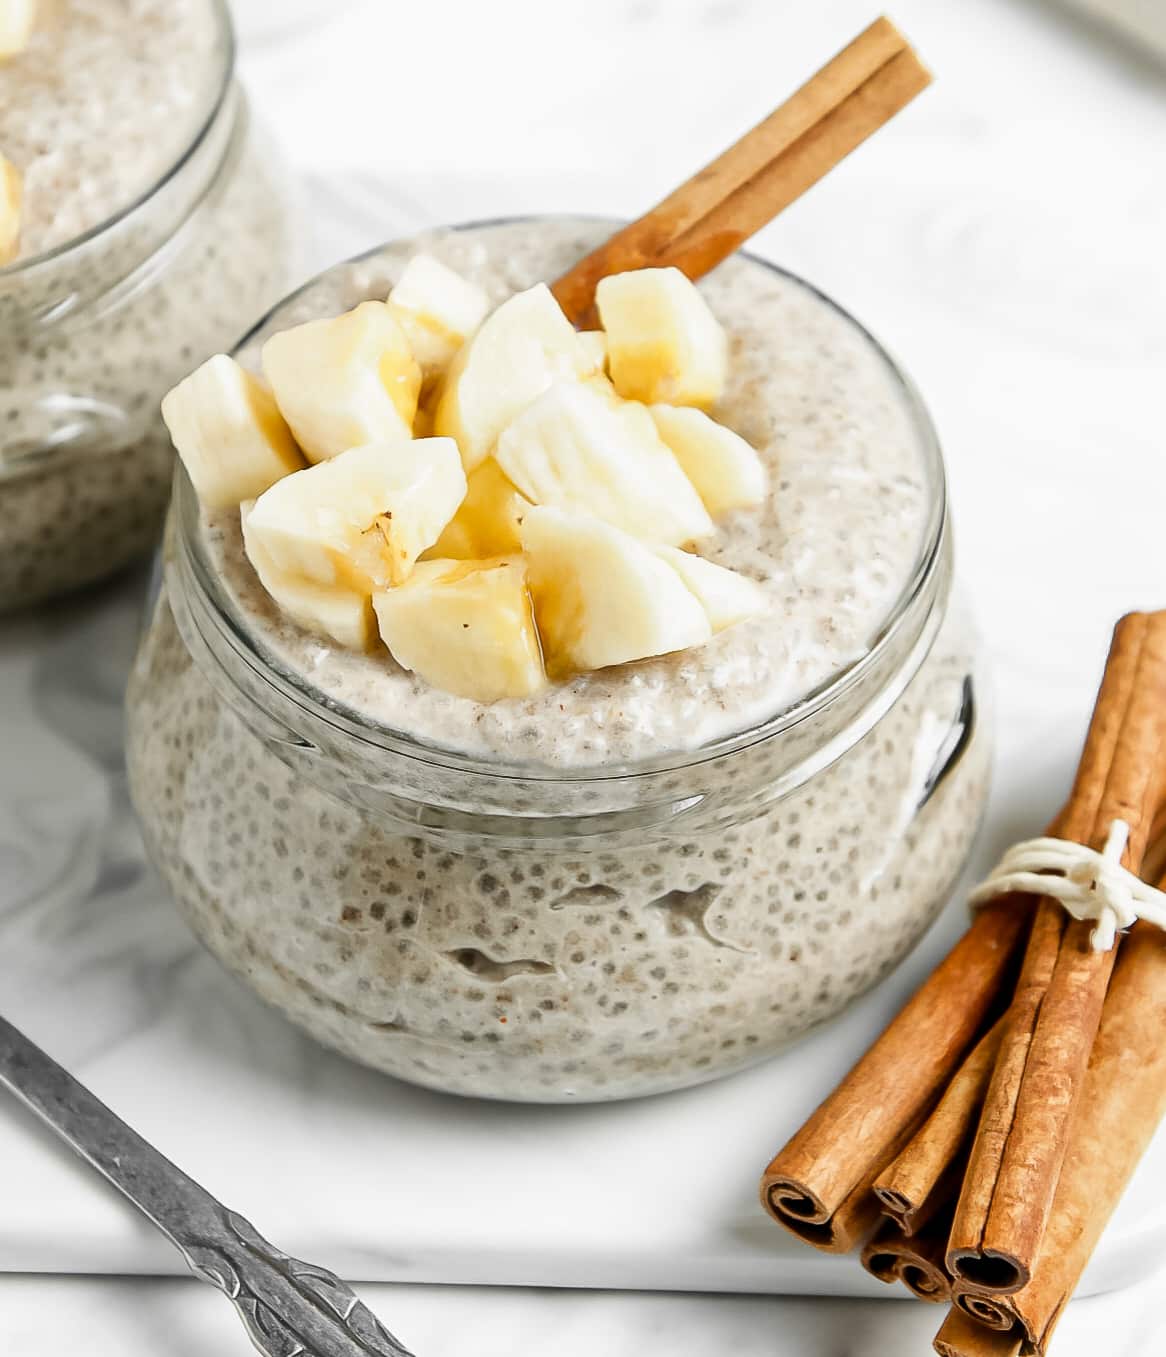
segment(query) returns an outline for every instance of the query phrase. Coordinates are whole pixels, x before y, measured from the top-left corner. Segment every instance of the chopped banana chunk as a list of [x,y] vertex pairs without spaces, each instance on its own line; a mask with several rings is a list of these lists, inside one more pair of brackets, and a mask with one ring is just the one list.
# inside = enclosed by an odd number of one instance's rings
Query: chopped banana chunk
[[262,346],[262,367],[281,411],[309,460],[318,463],[359,445],[410,436],[421,384],[421,371],[400,325],[385,302],[369,301],[340,316],[306,323],[274,335]]
[[466,481],[453,440],[438,438],[411,441],[405,438],[353,448],[325,462],[284,477],[258,498],[248,517],[248,532],[278,570],[324,585],[342,587],[364,594],[405,580],[421,552],[434,543],[466,494]]
[[410,260],[388,298],[388,306],[400,323],[426,381],[432,380],[444,370],[467,338],[475,332],[490,309],[489,298],[483,290],[431,256],[419,253]]
[[672,451],[711,515],[717,516],[736,508],[754,507],[764,502],[767,486],[766,471],[756,451],[744,438],[696,408],[652,405],[650,412],[660,436]]
[[531,502],[518,491],[493,458],[487,458],[467,477],[467,492],[462,504],[433,547],[426,553],[427,557],[463,560],[480,559],[509,554],[521,550],[520,523]]
[[658,555],[672,567],[704,608],[714,633],[747,619],[764,614],[767,608],[766,594],[758,585],[741,574],[700,557],[671,547],[657,547]]
[[370,596],[350,589],[321,585],[280,570],[265,551],[254,533],[249,530],[249,517],[254,502],[241,504],[241,523],[245,551],[262,585],[284,614],[306,630],[326,636],[345,648],[363,651],[371,650],[378,639]]
[[595,384],[561,381],[555,383],[511,422],[498,439],[495,458],[510,479],[531,502],[595,515],[638,537],[677,545],[712,535],[715,528],[699,497],[642,405],[609,398]]
[[279,479],[305,466],[304,460],[267,387],[226,354],[214,355],[162,398],[161,414],[201,503],[212,509],[228,507],[259,496]]
[[0,60],[14,56],[25,50],[28,45],[36,15],[36,0],[0,0]]
[[399,664],[443,690],[486,703],[527,696],[546,686],[539,641],[534,622],[524,563],[519,555],[480,561],[435,560],[418,564],[409,579],[397,588],[375,594],[373,600],[382,638]]
[[0,153],[0,268],[12,262],[19,252],[22,198],[22,177],[19,170]]
[[713,632],[704,608],[671,565],[662,560],[652,547],[593,516],[536,506],[525,514],[522,529],[529,583],[548,673],[556,677],[676,651],[708,640]]
[[578,336],[546,286],[541,284],[508,299],[487,318],[472,338],[459,351],[446,374],[435,414],[434,431],[457,440],[467,472],[473,470],[491,451],[501,431],[559,377],[586,377],[594,372],[593,359],[578,342]]
[[696,287],[679,269],[668,267],[636,270],[601,278],[596,291],[596,302],[608,342],[608,369],[620,395],[647,403],[710,406],[720,397],[725,383],[728,347],[725,333]]
[[587,375],[604,375],[606,370],[608,352],[607,337],[602,330],[580,331],[577,336],[577,341],[589,371]]

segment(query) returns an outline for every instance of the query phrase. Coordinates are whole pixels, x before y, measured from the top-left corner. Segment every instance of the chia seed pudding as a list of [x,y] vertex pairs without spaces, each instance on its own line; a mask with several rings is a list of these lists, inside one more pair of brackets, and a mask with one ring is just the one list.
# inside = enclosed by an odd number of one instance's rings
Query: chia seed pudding
[[[962,609],[949,605],[950,553],[941,462],[923,409],[875,342],[832,303],[792,276],[740,254],[700,285],[731,338],[730,384],[714,414],[756,446],[771,475],[767,504],[725,517],[709,556],[762,584],[771,610],[687,652],[586,674],[525,699],[482,704],[434,690],[380,655],[341,652],[282,619],[242,556],[235,515],[200,511],[185,475],[178,478],[161,592],[130,685],[128,738],[131,784],[150,848],[191,925],[229,968],[318,1039],[361,1061],[414,1082],[464,1094],[529,1101],[608,1100],[689,1085],[766,1057],[864,991],[898,961],[931,920],[966,856],[985,796],[988,744],[977,719],[973,633]],[[267,333],[386,294],[410,256],[422,248],[487,288],[494,300],[561,272],[607,233],[601,224],[546,219],[482,226],[399,243],[331,271],[289,300],[239,352],[250,365]]]
[[156,408],[165,389],[210,353],[229,345],[275,301],[294,278],[298,256],[287,184],[232,78],[233,44],[226,8],[219,0],[57,0],[39,6],[29,48],[0,64],[0,149],[22,174],[24,191],[19,254],[0,274],[0,611],[34,602],[113,572],[155,543],[168,493],[174,457]]

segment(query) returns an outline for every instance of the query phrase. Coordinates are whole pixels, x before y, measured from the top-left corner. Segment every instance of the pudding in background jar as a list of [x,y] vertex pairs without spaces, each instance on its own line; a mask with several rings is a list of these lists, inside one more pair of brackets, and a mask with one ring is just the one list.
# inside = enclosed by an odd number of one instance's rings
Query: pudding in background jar
[[[338,451],[375,414],[383,433],[401,418],[379,386],[341,378],[356,345],[338,348],[334,400],[312,403],[311,383],[332,370],[321,350],[296,382],[290,355],[311,331],[284,331],[374,301],[345,336],[368,344],[383,302],[418,254],[432,256],[484,291],[488,306],[563,272],[609,233],[604,225],[561,218],[473,226],[391,245],[325,273],[278,308],[238,351],[244,367],[264,370],[292,430],[248,440],[259,480],[250,488],[200,473],[203,506],[180,473],[159,598],[130,683],[127,736],[131,787],[149,847],[193,928],[230,969],[319,1040],[390,1074],[456,1093],[538,1102],[629,1097],[696,1083],[766,1057],[852,1000],[898,961],[932,919],[966,857],[985,796],[989,740],[977,713],[977,647],[964,610],[951,602],[951,546],[942,462],[926,412],[900,372],[859,324],[801,280],[744,254],[728,259],[699,288],[727,337],[726,384],[711,414],[757,449],[766,485],[733,508],[713,505],[718,479],[701,488],[716,532],[691,519],[703,558],[743,578],[754,599],[733,624],[649,658],[535,677],[518,696],[482,692],[490,647],[441,683],[420,641],[444,610],[439,571],[432,602],[390,639],[387,600],[406,598],[412,576],[375,597],[385,646],[346,602],[357,563],[344,561],[340,589],[285,574],[317,500],[301,496],[304,520],[287,517],[290,485],[329,485],[327,467],[374,457]],[[642,420],[587,364],[509,411],[503,432],[476,425],[503,467],[526,430],[529,463],[571,463],[593,432],[554,421],[600,403],[614,419]],[[454,360],[411,428],[414,435],[454,431],[463,461],[474,462],[474,420],[523,364],[507,363],[474,395],[468,375],[499,309]],[[167,399],[179,446],[227,408],[200,400],[241,380],[225,358]],[[643,496],[607,496],[604,513],[632,516],[650,535],[675,504],[661,475]],[[628,581],[617,559],[600,586],[618,624],[653,612],[651,597],[618,607]],[[558,644],[543,593],[530,586],[548,671]],[[449,644],[492,624],[482,603],[452,627]],[[523,569],[537,567],[527,508],[519,512]],[[450,450],[389,442],[419,462]],[[365,355],[382,378],[392,363],[374,344]],[[583,474],[570,490],[577,499],[599,493]],[[349,430],[332,420],[366,399]],[[395,541],[399,518],[370,527]],[[677,609],[685,596],[656,571]],[[619,385],[611,328],[607,366]],[[433,550],[457,551],[447,531]]]
[[25,43],[0,61],[0,151],[20,182],[18,221],[0,270],[0,611],[25,605],[105,576],[149,550],[156,540],[169,490],[173,459],[157,405],[168,386],[213,351],[230,345],[287,289],[299,265],[289,185],[233,77],[234,46],[226,6],[218,0],[38,0]]

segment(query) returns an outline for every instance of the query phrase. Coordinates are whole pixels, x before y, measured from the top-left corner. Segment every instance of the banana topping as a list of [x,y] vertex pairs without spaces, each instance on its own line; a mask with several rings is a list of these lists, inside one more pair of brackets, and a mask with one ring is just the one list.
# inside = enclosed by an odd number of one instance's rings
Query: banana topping
[[517,294],[490,312],[485,293],[438,261],[421,254],[410,260],[386,299],[270,336],[262,349],[263,381],[223,354],[210,359],[166,396],[162,413],[199,498],[209,511],[239,506],[244,550],[262,587],[289,621],[345,648],[390,655],[419,680],[481,703],[528,697],[553,680],[683,650],[766,611],[766,593],[754,581],[681,548],[713,538],[721,514],[760,507],[766,496],[766,468],[749,443],[705,413],[725,385],[727,339],[697,289],[676,269],[646,269],[603,279],[596,294],[604,330],[576,333],[545,285]]
[[0,60],[16,56],[28,46],[36,16],[36,0],[0,0]]
[[170,391],[162,401],[162,417],[201,501],[210,508],[225,508],[260,495],[279,480],[305,465],[302,455],[268,388],[226,354],[215,355]]
[[558,677],[681,650],[708,640],[713,631],[704,607],[671,566],[649,545],[594,516],[535,506],[524,518],[522,530],[534,606],[549,674]]
[[707,407],[715,403],[724,389],[727,364],[727,340],[723,330],[695,285],[675,267],[631,271],[602,278],[596,288],[596,304],[608,341],[608,368],[619,395],[644,402]]
[[498,307],[457,355],[445,376],[434,420],[434,433],[455,438],[469,473],[490,453],[505,427],[558,378],[581,378],[596,373],[594,346],[584,345],[546,286],[541,284],[515,295]]
[[421,370],[400,324],[387,304],[370,300],[339,317],[309,322],[272,336],[262,347],[262,367],[279,407],[309,461],[322,462],[360,444],[411,435],[421,384]]
[[532,503],[591,513],[637,536],[673,544],[681,544],[714,535],[715,527],[680,463],[661,439],[647,410],[637,403],[608,398],[595,383],[558,381],[516,418],[499,437],[495,454],[500,467]]
[[433,560],[419,564],[402,587],[374,594],[373,602],[382,638],[397,662],[432,684],[447,691],[484,702],[529,696],[547,685],[527,581],[527,564],[520,554],[475,561]]
[[302,576],[280,569],[266,550],[260,535],[252,530],[249,521],[254,502],[249,500],[240,506],[242,535],[246,553],[263,587],[285,615],[305,630],[325,636],[344,648],[363,651],[371,649],[377,634],[370,596],[359,591],[338,586],[324,586]]
[[693,554],[665,546],[657,548],[657,553],[676,573],[703,608],[714,633],[765,612],[765,592],[745,576]]
[[484,559],[521,550],[520,525],[525,511],[532,504],[510,481],[494,458],[488,458],[468,476],[466,495],[456,513],[426,556],[462,560]]
[[718,516],[737,508],[758,506],[764,501],[766,490],[766,473],[758,454],[746,440],[699,409],[658,404],[651,406],[649,411],[659,436],[670,449],[711,515]]
[[375,442],[350,449],[325,462],[284,477],[258,498],[248,517],[249,531],[275,568],[326,586],[339,586],[369,595],[375,589],[398,584],[408,577],[419,554],[434,543],[466,494],[466,484],[456,446],[449,438]]
[[432,257],[422,254],[410,260],[388,298],[388,306],[400,324],[426,381],[437,378],[468,337],[476,331],[490,309],[489,299],[484,291]]

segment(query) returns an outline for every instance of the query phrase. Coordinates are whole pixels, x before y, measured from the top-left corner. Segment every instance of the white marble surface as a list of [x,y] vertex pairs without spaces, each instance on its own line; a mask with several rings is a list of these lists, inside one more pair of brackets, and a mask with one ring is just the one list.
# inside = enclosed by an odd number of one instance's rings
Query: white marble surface
[[[713,1297],[628,1293],[375,1285],[359,1287],[362,1296],[419,1357],[711,1357],[931,1357],[931,1341],[943,1308],[911,1302]],[[0,1281],[0,1329],[7,1357],[209,1357],[243,1357],[248,1350],[229,1306],[204,1286],[164,1279],[75,1279],[20,1277]],[[1161,1350],[1161,1285],[1152,1280],[1125,1291],[1074,1302],[1059,1329],[1052,1357],[1159,1357]]]
[[[223,976],[192,944],[141,862],[119,772],[117,704],[140,592],[133,583],[40,620],[0,624],[0,1006],[277,1241],[356,1276],[548,1282],[540,1229],[574,1241],[568,1281],[628,1285],[661,1240],[674,1251],[673,1286],[721,1286],[746,1255],[760,1280],[771,1255],[796,1290],[830,1289],[808,1275],[821,1261],[783,1248],[749,1201],[756,1169],[939,948],[937,935],[878,993],[781,1062],[710,1089],[619,1109],[550,1113],[484,1108],[403,1090],[311,1049]],[[1043,822],[1068,780],[1112,619],[1126,607],[1163,601],[1161,375],[1165,354],[1166,82],[1157,68],[1037,0],[901,0],[893,12],[940,77],[936,87],[763,235],[760,248],[834,293],[899,353],[931,404],[949,455],[964,570],[997,667],[1000,747],[996,794],[979,856],[982,865],[1012,834]],[[585,5],[434,3],[412,7],[348,0],[319,23],[270,34],[243,56],[250,87],[309,182],[319,264],[419,225],[530,209],[635,213],[751,123],[872,15],[859,0],[800,5],[752,0],[597,0]],[[706,1351],[849,1354],[926,1352],[936,1311],[902,1304],[370,1286],[367,1296],[418,1353]],[[188,1282],[0,1278],[0,1352],[194,1353],[241,1348],[228,1307]],[[0,1104],[0,1267],[139,1272],[172,1265],[146,1231],[20,1115]],[[1155,1281],[1071,1307],[1056,1352],[1153,1352],[1166,1333],[1152,1312]],[[1127,1258],[1143,1273],[1161,1258],[1166,1149],[1161,1137],[1092,1277],[1104,1287]],[[441,1150],[440,1173],[388,1176],[379,1166],[426,1133]],[[663,1194],[640,1168],[651,1143],[698,1170]],[[585,1172],[557,1172],[564,1151],[582,1155]],[[467,1211],[463,1188],[472,1179],[486,1186]]]

